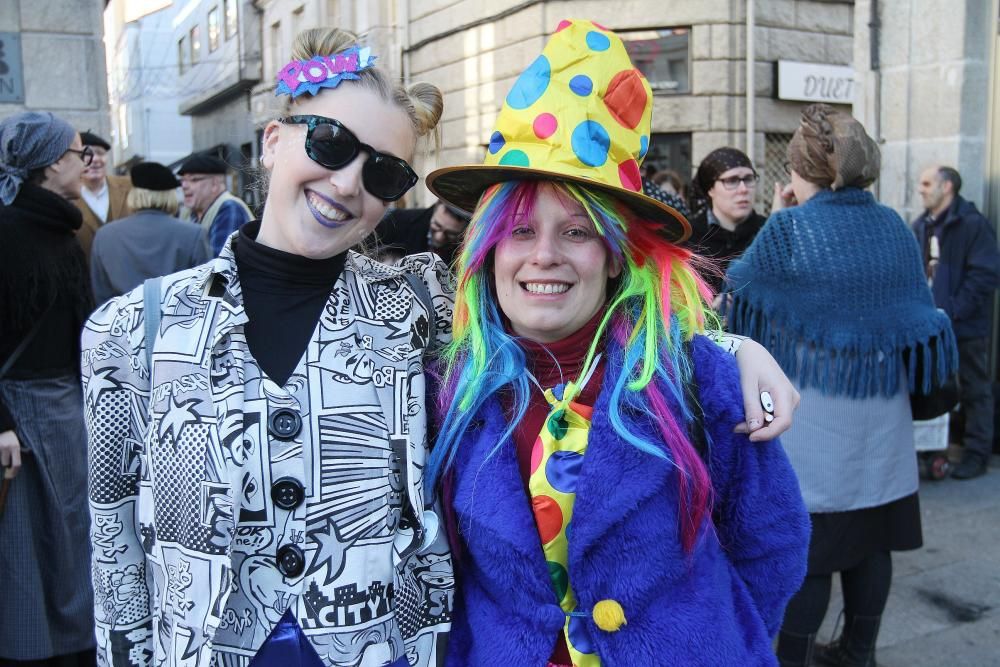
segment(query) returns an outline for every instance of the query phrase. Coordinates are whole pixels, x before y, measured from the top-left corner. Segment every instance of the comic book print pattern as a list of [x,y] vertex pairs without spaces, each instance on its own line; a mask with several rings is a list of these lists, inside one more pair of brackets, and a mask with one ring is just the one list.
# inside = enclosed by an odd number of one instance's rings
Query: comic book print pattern
[[[83,340],[83,372],[90,446],[93,561],[99,661],[103,665],[246,666],[286,609],[292,609],[310,642],[328,666],[380,667],[404,656],[412,667],[441,665],[454,597],[452,566],[444,535],[427,535],[421,486],[426,447],[422,353],[428,345],[429,317],[434,317],[438,345],[449,339],[453,288],[447,269],[430,255],[408,257],[401,269],[383,266],[352,253],[298,366],[284,387],[266,378],[249,353],[241,326],[246,321],[230,246],[213,263],[164,278],[160,328],[152,354],[152,382],[146,364],[142,289],[107,302],[87,323]],[[297,507],[282,509],[271,496],[275,482],[297,479],[305,496]],[[297,414],[302,425],[293,437],[277,437],[269,422],[280,409]],[[300,572],[281,572],[275,563],[279,548],[294,544],[304,557]],[[428,313],[400,273],[402,269],[422,277],[432,296],[434,313]]]

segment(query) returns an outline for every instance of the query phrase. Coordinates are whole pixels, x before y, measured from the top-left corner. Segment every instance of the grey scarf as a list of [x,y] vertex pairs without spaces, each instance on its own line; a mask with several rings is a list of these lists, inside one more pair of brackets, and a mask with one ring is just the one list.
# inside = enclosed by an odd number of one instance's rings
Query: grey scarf
[[16,197],[22,184],[33,170],[49,166],[59,160],[69,148],[76,134],[75,129],[65,121],[48,112],[23,112],[0,121],[0,201],[4,205],[10,205]]

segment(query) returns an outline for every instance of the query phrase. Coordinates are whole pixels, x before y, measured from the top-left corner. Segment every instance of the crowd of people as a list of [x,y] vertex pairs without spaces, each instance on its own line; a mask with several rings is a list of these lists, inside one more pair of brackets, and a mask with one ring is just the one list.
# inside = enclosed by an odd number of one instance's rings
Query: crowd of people
[[[993,402],[987,365],[991,296],[1000,283],[1000,255],[992,226],[961,193],[961,176],[949,166],[924,171],[918,187],[926,209],[911,227],[868,191],[880,170],[879,148],[857,120],[824,104],[806,107],[787,151],[789,183],[776,185],[768,218],[757,212],[759,173],[750,157],[732,146],[714,149],[699,163],[689,185],[676,172],[641,168],[648,149],[654,94],[616,34],[590,21],[565,20],[505,98],[482,164],[447,166],[424,176],[436,200],[428,209],[396,207],[419,180],[413,158],[442,115],[443,95],[430,83],[402,87],[357,36],[336,28],[303,31],[277,81],[284,108],[263,130],[260,162],[267,194],[258,216],[227,187],[228,164],[214,155],[194,154],[175,170],[154,162],[136,163],[127,176],[108,175],[108,142],[49,113],[25,112],[0,120],[0,536],[0,667],[354,665],[358,667],[682,665],[874,666],[875,646],[892,579],[892,553],[922,546],[911,397],[935,393],[958,375],[966,434],[957,480],[985,474],[992,448]],[[835,572],[841,576],[845,621],[833,643],[817,643]]]

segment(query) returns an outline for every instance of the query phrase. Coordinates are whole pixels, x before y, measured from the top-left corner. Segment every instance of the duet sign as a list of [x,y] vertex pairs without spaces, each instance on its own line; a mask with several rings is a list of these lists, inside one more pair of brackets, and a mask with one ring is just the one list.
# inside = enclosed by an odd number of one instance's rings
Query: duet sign
[[853,67],[778,60],[778,99],[845,104],[853,103],[858,85],[855,79],[855,72]]

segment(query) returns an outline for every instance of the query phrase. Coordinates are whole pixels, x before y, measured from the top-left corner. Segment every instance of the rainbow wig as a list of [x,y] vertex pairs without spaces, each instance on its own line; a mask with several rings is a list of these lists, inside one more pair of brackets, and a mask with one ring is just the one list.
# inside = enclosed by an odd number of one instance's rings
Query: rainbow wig
[[[699,526],[711,507],[712,489],[706,466],[686,434],[693,419],[684,388],[692,373],[683,344],[705,329],[706,318],[714,318],[706,304],[711,300],[711,292],[692,265],[696,259],[691,252],[666,241],[657,229],[658,224],[635,216],[628,207],[612,196],[567,182],[512,181],[494,185],[485,192],[468,227],[458,263],[458,278],[452,342],[442,351],[442,385],[438,407],[442,425],[426,469],[427,491],[433,491],[444,472],[450,467],[472,419],[487,399],[503,391],[513,398],[507,429],[494,451],[511,438],[514,428],[526,413],[531,387],[527,378],[525,354],[505,325],[505,317],[499,308],[493,287],[492,258],[496,245],[511,234],[515,222],[531,214],[539,187],[553,187],[563,196],[582,205],[613,260],[623,267],[621,275],[609,284],[608,304],[580,373],[584,378],[592,367],[603,334],[612,335],[624,351],[623,368],[618,378],[606,378],[606,386],[611,386],[610,417],[614,429],[626,442],[651,455],[671,460],[678,471],[682,544],[688,552],[694,545]],[[655,414],[662,441],[649,442],[626,429],[622,407],[626,405]],[[674,415],[665,396],[669,395],[684,414]]]

